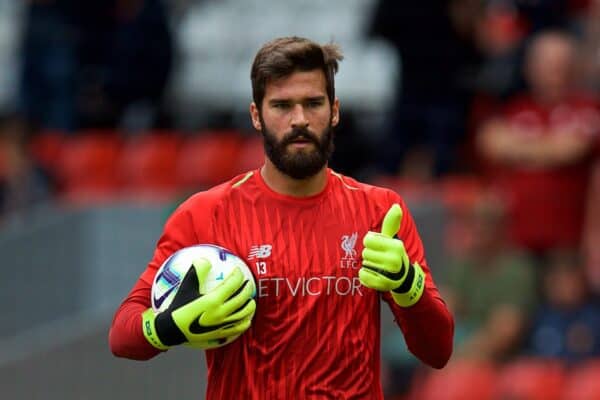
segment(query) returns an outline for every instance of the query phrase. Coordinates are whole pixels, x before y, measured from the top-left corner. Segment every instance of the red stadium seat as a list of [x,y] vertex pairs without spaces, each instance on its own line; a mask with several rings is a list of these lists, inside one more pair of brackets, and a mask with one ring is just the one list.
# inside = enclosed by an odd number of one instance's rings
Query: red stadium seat
[[258,134],[245,138],[242,143],[240,153],[237,158],[236,165],[236,173],[241,173],[259,168],[264,163],[265,155],[262,137]]
[[177,193],[177,183],[175,176],[178,156],[182,142],[182,138],[176,134],[167,132],[159,133],[149,133],[128,139],[123,147],[118,165],[119,178],[125,192],[129,194],[156,197],[170,196]]
[[472,208],[485,191],[485,188],[482,183],[477,177],[465,176],[447,176],[440,182],[439,186],[441,193],[441,197],[444,203],[451,211],[456,212],[466,209]]
[[118,135],[111,132],[82,132],[75,136],[66,138],[61,145],[60,155],[57,161],[56,172],[59,185],[64,196],[67,200],[80,201],[95,201],[114,196],[118,188],[117,169],[117,163],[121,148],[121,141]]
[[533,359],[524,359],[514,361],[502,368],[499,372],[496,390],[496,398],[501,399],[551,400],[560,400],[565,381],[565,374],[564,367],[558,361],[552,361]]
[[449,363],[443,370],[432,370],[422,383],[415,385],[414,398],[422,400],[492,400],[495,381],[495,372],[493,366],[487,363],[474,361],[460,360]]
[[600,400],[600,360],[596,360],[592,361],[589,361],[574,368],[567,377],[563,396],[560,400]]
[[181,187],[187,190],[197,190],[209,187],[232,178],[236,173],[236,162],[239,155],[242,142],[240,134],[235,131],[212,131],[203,133],[185,140],[178,157],[177,164],[177,179]]
[[64,133],[52,131],[38,133],[29,140],[28,147],[29,152],[34,161],[41,167],[50,172],[54,172],[60,155],[62,144],[65,139]]

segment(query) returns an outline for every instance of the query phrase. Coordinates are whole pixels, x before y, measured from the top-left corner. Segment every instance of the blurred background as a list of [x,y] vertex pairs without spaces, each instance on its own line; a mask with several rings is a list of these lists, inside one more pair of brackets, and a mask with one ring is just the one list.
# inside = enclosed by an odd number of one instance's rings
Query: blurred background
[[424,367],[409,354],[388,310],[383,311],[382,354],[386,399],[465,400],[600,400],[600,207],[600,0],[425,0],[410,2],[387,0],[307,0],[288,2],[257,0],[0,0],[0,251],[5,261],[0,269],[0,304],[5,304],[0,332],[0,388],[3,399],[203,398],[206,370],[202,353],[178,348],[145,363],[113,358],[108,349],[107,335],[113,312],[147,264],[166,217],[186,196],[261,165],[263,157],[261,136],[252,130],[247,110],[251,100],[250,67],[255,52],[266,41],[278,36],[300,35],[320,42],[335,41],[341,45],[346,57],[335,80],[342,110],[331,167],[343,173],[396,190],[409,202],[424,241],[431,270],[456,319],[455,352],[449,365],[440,372]]

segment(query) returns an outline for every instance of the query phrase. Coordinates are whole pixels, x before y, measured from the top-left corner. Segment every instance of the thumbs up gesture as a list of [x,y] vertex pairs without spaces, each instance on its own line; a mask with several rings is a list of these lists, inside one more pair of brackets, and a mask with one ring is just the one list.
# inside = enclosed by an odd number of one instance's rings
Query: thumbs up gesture
[[383,220],[381,233],[369,231],[365,236],[363,242],[364,248],[362,254],[363,264],[359,271],[359,280],[365,286],[383,292],[391,291],[393,299],[401,306],[408,307],[416,303],[424,291],[425,274],[417,263],[411,265],[402,240],[395,238],[401,224],[403,212],[399,204],[393,204],[386,214]]

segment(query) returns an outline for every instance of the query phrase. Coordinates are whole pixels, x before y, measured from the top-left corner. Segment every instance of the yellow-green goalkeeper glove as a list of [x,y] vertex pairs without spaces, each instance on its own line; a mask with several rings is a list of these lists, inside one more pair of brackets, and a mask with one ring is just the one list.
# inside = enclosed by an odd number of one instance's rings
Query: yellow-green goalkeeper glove
[[398,204],[394,204],[388,211],[383,220],[381,233],[369,231],[365,236],[363,242],[364,248],[362,254],[363,264],[359,271],[360,282],[365,286],[383,292],[390,291],[395,302],[402,307],[408,307],[413,305],[420,299],[425,287],[425,275],[418,263],[411,264],[402,241],[396,237],[402,218],[402,209]]
[[179,289],[172,302],[165,311],[156,314],[151,307],[142,314],[142,326],[144,335],[150,344],[161,350],[187,342],[192,343],[196,347],[202,347],[201,343],[210,343],[243,333],[249,328],[256,308],[256,304],[253,298],[253,290],[239,268],[235,268],[223,281],[220,285],[206,293],[200,293],[200,288],[206,278],[211,267],[210,262],[204,258],[193,262],[193,266],[189,269],[182,281]]

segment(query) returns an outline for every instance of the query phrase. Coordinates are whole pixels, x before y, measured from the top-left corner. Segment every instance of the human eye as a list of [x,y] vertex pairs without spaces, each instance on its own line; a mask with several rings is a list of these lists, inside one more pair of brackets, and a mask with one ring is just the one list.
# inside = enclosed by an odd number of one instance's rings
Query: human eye
[[290,105],[288,102],[275,102],[271,104],[273,108],[281,110],[285,110],[289,109]]
[[310,99],[306,104],[307,107],[310,108],[316,108],[320,107],[324,104],[324,100],[320,99]]

